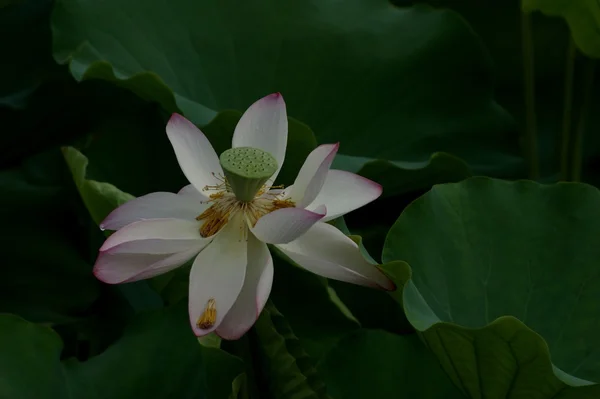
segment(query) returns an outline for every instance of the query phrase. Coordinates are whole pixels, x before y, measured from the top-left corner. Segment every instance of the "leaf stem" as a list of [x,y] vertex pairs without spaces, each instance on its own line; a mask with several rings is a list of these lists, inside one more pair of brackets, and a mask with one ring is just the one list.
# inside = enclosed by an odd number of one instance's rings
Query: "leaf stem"
[[560,160],[560,180],[567,181],[570,175],[569,170],[570,165],[569,160],[569,147],[571,143],[572,110],[573,108],[573,86],[575,61],[577,52],[574,41],[571,37],[567,50],[565,72],[564,100],[563,119],[561,147]]
[[523,61],[524,81],[524,94],[526,113],[525,127],[526,145],[526,158],[528,162],[529,178],[535,181],[539,176],[539,171],[537,147],[537,132],[535,108],[534,53],[534,47],[531,23],[531,17],[529,13],[521,13],[521,20],[522,56]]
[[581,177],[582,162],[583,142],[584,134],[593,96],[594,77],[595,69],[595,60],[587,58],[586,57],[583,76],[583,100],[580,112],[577,129],[576,131],[572,148],[571,165],[571,181],[580,181]]

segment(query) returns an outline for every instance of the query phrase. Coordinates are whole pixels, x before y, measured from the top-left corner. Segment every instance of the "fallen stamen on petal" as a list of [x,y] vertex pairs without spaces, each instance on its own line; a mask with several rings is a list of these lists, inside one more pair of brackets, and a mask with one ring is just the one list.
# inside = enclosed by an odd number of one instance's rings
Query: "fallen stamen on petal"
[[208,329],[212,327],[216,321],[217,312],[216,311],[216,302],[214,298],[210,298],[208,301],[205,309],[201,316],[198,319],[197,323],[197,327],[203,329]]

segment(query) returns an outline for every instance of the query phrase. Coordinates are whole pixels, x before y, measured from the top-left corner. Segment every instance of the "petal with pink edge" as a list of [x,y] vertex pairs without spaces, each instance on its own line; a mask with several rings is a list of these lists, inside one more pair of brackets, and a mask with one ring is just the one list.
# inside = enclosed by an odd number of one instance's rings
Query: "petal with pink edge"
[[[192,329],[197,336],[204,336],[218,328],[222,321],[230,310],[241,292],[245,277],[247,260],[247,243],[240,235],[240,220],[229,222],[208,247],[199,254],[192,266],[189,285],[189,313]],[[216,309],[216,318],[213,325],[207,328],[198,327],[198,322],[212,299]]]
[[106,252],[110,252],[113,254],[123,254],[127,253],[134,254],[171,254],[185,251],[195,246],[199,246],[201,242],[211,239],[201,238],[197,238],[193,239],[146,239],[130,241],[127,241],[104,250],[100,250],[100,253]]
[[232,141],[232,147],[252,147],[260,149],[269,153],[275,158],[278,164],[278,169],[270,180],[274,182],[284,162],[288,135],[288,123],[285,103],[280,93],[274,93],[263,98],[252,104],[245,112],[242,116],[235,129]]
[[339,148],[339,144],[332,144],[322,145],[313,150],[306,159],[297,176],[291,191],[291,199],[295,202],[297,207],[304,208],[312,202],[318,195],[325,181],[330,167]]
[[287,243],[296,239],[302,235],[307,231],[316,223],[323,218],[326,213],[326,208],[322,206],[311,211],[300,208],[287,208],[279,209],[265,215],[259,219],[254,227],[250,226],[251,230],[258,239],[263,242],[273,244]]
[[270,293],[273,279],[273,262],[266,244],[260,241],[251,234],[249,234],[247,247],[248,253],[247,257],[248,261],[246,269],[246,274],[243,287],[236,301],[216,330],[217,334],[224,339],[233,340],[239,338],[251,328],[262,311]]
[[120,244],[130,241],[157,239],[158,240],[199,240],[202,238],[199,232],[200,222],[177,219],[172,219],[166,218],[164,219],[155,219],[143,220],[129,224],[108,237],[100,249],[100,251],[105,251]]
[[150,278],[165,273],[182,265],[195,256],[210,240],[206,240],[206,242],[196,242],[194,246],[189,247],[184,251],[176,253],[157,254],[121,252],[116,247],[104,252],[100,252],[93,271],[95,276],[100,280],[109,284],[115,284],[140,280]]
[[210,205],[201,203],[196,199],[167,192],[155,192],[131,200],[118,207],[109,214],[100,225],[101,230],[118,230],[134,222],[146,219],[173,218],[192,221]]
[[363,206],[378,198],[382,192],[382,187],[377,183],[356,174],[339,170],[330,170],[323,186],[316,198],[305,208],[310,209],[315,209],[321,205],[325,205],[327,209],[327,214],[322,221],[325,222],[334,219]]
[[329,278],[365,286],[387,290],[395,290],[395,285],[389,278],[374,265],[366,261],[356,243],[349,238],[336,228],[326,223],[319,222],[315,225],[305,234],[296,240],[287,244],[276,245],[284,253],[300,266],[316,274]]
[[166,127],[166,132],[175,152],[179,164],[184,174],[190,183],[194,185],[199,192],[204,193],[204,187],[208,185],[215,185],[220,184],[215,177],[223,174],[218,157],[209,141],[203,133],[191,122],[179,114],[173,113]]

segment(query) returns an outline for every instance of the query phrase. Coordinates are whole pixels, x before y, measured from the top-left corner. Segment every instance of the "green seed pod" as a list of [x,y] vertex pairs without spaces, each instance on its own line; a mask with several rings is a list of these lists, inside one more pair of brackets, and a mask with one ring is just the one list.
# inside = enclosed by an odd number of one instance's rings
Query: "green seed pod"
[[260,149],[249,147],[238,147],[227,150],[221,154],[219,159],[229,186],[238,199],[243,202],[249,202],[253,200],[256,194],[271,176],[277,171],[278,165],[276,159],[270,154]]

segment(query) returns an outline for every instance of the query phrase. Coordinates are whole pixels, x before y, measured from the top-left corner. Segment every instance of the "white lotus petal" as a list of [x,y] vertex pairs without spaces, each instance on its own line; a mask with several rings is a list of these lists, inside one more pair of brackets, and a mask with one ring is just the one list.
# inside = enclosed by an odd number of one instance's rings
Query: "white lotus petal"
[[232,141],[232,147],[252,147],[260,149],[269,153],[275,158],[278,164],[278,169],[270,180],[274,182],[284,162],[288,135],[288,123],[285,103],[280,93],[274,93],[259,100],[250,106],[242,116],[235,129]]
[[155,192],[131,200],[118,207],[108,215],[100,225],[101,230],[118,230],[134,222],[149,219],[169,218],[182,219],[192,221],[205,210],[208,205],[201,203],[197,200],[188,196],[180,196],[176,194],[167,192]]
[[175,152],[179,164],[184,174],[190,183],[194,185],[199,192],[204,193],[204,186],[219,185],[219,183],[215,176],[222,176],[223,174],[218,157],[209,141],[201,131],[195,125],[179,114],[173,114],[170,119],[166,127],[166,132]]
[[172,219],[167,218],[163,219],[155,219],[143,220],[129,224],[112,234],[104,243],[99,251],[105,251],[109,249],[125,242],[131,241],[155,239],[162,240],[187,240],[202,239],[199,230],[201,223],[197,221],[191,221],[179,219]]
[[209,200],[209,197],[201,193],[197,190],[193,184],[190,184],[185,186],[176,194],[178,195],[194,201],[197,203],[204,202]]
[[395,286],[391,280],[374,265],[366,261],[356,243],[334,227],[326,223],[319,222],[303,235],[290,243],[277,245],[284,253],[300,266],[316,274],[329,278],[361,285],[388,290],[394,290]]
[[265,215],[258,220],[256,225],[250,229],[258,239],[264,242],[273,244],[286,243],[294,240],[302,235],[316,223],[326,215],[326,208],[324,207],[317,207],[314,211],[310,211],[300,208],[285,208],[274,211]]
[[248,241],[248,262],[246,270],[246,274],[243,287],[236,301],[223,320],[215,332],[221,337],[229,340],[238,339],[250,329],[255,322],[262,310],[270,294],[273,278],[273,262],[267,246],[256,238],[251,234],[249,234]]
[[331,165],[339,147],[339,144],[322,145],[313,150],[306,159],[297,176],[291,191],[291,199],[295,202],[297,207],[304,208],[312,202],[318,195],[324,183]]
[[324,222],[334,219],[363,206],[378,198],[382,194],[382,189],[381,185],[363,177],[349,172],[338,170],[330,170],[326,178],[323,186],[316,198],[305,208],[310,210],[315,209],[319,206],[325,205],[327,209],[327,216],[321,221]]
[[[228,223],[208,247],[199,254],[193,264],[190,276],[189,301],[189,316],[193,331],[198,336],[203,336],[217,329],[224,318],[234,304],[242,289],[245,277],[247,258],[247,245],[240,233],[241,222],[237,219]],[[207,328],[200,328],[197,323],[211,301],[213,301],[216,309],[216,318],[213,325]]]
[[165,273],[178,267],[184,264],[195,256],[205,246],[212,240],[208,239],[207,240],[197,241],[194,245],[183,251],[177,253],[165,254],[154,254],[142,253],[120,252],[114,248],[104,252],[100,252],[93,271],[95,276],[100,280],[106,283],[115,284],[140,280],[156,276]]

